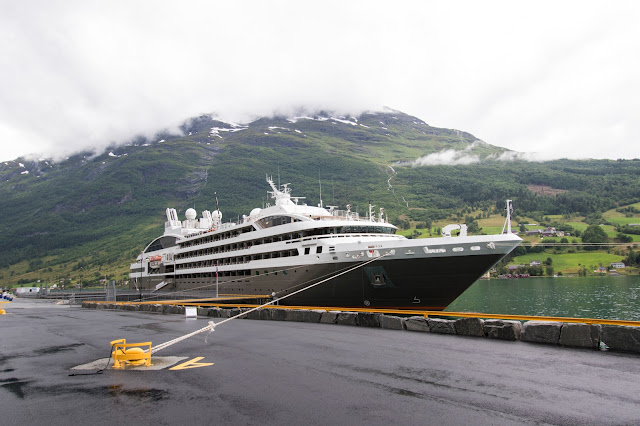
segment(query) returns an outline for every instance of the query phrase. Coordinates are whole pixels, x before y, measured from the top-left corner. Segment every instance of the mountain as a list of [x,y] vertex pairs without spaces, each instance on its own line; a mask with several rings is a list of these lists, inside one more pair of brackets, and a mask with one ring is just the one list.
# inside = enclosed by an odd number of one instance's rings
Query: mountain
[[416,118],[394,110],[344,117],[321,113],[306,116],[261,118],[247,124],[227,123],[207,115],[190,119],[182,127],[183,135],[162,134],[151,140],[140,138],[100,154],[80,153],[59,162],[18,160],[0,163],[0,282],[39,277],[50,281],[71,275],[76,279],[93,280],[105,275],[124,277],[129,264],[151,239],[162,233],[165,207],[176,207],[180,215],[188,208],[215,210],[215,193],[225,218],[234,220],[266,201],[266,174],[291,184],[294,195],[307,197],[307,204],[320,203],[320,182],[324,205],[351,205],[365,213],[369,202],[385,207],[392,220],[400,218],[413,220],[440,219],[469,210],[501,208],[506,198],[512,198],[520,212],[556,214],[570,213],[597,214],[620,204],[640,201],[640,161],[558,161],[538,164],[513,159],[508,150],[483,142],[467,132],[433,127]]

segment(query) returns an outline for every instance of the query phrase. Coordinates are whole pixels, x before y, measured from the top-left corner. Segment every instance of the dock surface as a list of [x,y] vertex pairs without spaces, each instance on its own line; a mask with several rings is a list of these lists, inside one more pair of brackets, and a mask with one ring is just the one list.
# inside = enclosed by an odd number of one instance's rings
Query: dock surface
[[457,336],[336,325],[236,319],[220,326],[204,341],[203,333],[154,354],[172,360],[168,368],[140,371],[107,370],[101,375],[71,376],[73,367],[109,357],[109,341],[125,337],[128,342],[152,341],[154,346],[203,327],[211,318],[187,319],[179,315],[87,309],[47,301],[15,299],[0,320],[0,403],[3,408],[2,424],[185,424],[192,422],[247,424],[488,424],[638,424],[640,420],[640,357],[636,355]]

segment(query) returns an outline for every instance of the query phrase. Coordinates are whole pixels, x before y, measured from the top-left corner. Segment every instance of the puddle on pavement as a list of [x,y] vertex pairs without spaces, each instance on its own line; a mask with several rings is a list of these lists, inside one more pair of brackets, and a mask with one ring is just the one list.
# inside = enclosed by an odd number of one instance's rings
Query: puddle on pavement
[[119,400],[123,402],[129,401],[156,402],[164,400],[169,398],[169,392],[163,389],[145,388],[126,388],[122,385],[118,385],[102,386],[90,388],[74,386],[40,386],[34,385],[33,381],[15,378],[0,380],[0,388],[5,390],[11,393],[18,398],[23,399],[30,397],[36,397],[46,395],[57,396],[68,395],[89,396],[102,398],[107,397],[111,397]]
[[146,323],[144,324],[125,326],[120,329],[126,331],[136,331],[141,329],[146,330],[152,331],[160,333],[169,333],[173,331],[173,330],[169,328],[163,323]]
[[33,354],[40,355],[46,355],[55,354],[60,352],[69,351],[77,347],[86,345],[83,343],[75,343],[67,345],[59,346],[53,346],[46,348],[35,350]]
[[30,381],[25,381],[20,379],[14,378],[8,378],[10,379],[0,380],[0,387],[12,393],[17,397],[21,399],[25,399],[25,393],[23,388],[29,385]]
[[122,385],[112,385],[108,387],[110,395],[114,397],[120,397],[133,398],[137,399],[151,402],[155,402],[160,401],[168,397],[168,392],[164,390],[158,389],[143,388],[135,389],[124,389]]

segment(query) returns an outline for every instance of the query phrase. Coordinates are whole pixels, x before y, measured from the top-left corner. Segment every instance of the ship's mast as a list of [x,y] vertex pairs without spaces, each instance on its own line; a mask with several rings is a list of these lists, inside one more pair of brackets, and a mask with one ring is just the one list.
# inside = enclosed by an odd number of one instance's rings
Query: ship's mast
[[319,178],[319,196],[320,200],[319,207],[322,208],[323,208],[322,193],[322,188],[320,176],[320,172],[318,172]]
[[506,200],[506,218],[505,223],[503,227],[502,234],[505,234],[505,227],[507,235],[512,233],[511,224],[511,214],[513,211],[512,200]]

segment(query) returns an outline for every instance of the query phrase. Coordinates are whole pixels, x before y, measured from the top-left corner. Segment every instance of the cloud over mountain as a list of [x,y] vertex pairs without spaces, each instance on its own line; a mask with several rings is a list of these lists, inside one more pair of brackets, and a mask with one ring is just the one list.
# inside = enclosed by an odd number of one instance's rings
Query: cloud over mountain
[[387,105],[417,116],[433,125],[469,131],[492,144],[523,152],[539,152],[558,157],[639,157],[640,119],[640,89],[636,83],[640,65],[640,29],[636,22],[640,5],[630,2],[584,7],[583,3],[543,3],[535,8],[506,1],[488,4],[474,2],[402,4],[326,1],[321,7],[293,2],[211,2],[121,1],[72,0],[63,2],[4,2],[0,16],[0,78],[4,83],[0,105],[0,159],[11,159],[34,151],[61,156],[83,149],[99,150],[142,134],[151,135],[162,129],[175,130],[184,119],[213,111],[232,121],[247,121],[259,116],[295,114],[297,107],[354,115]]

